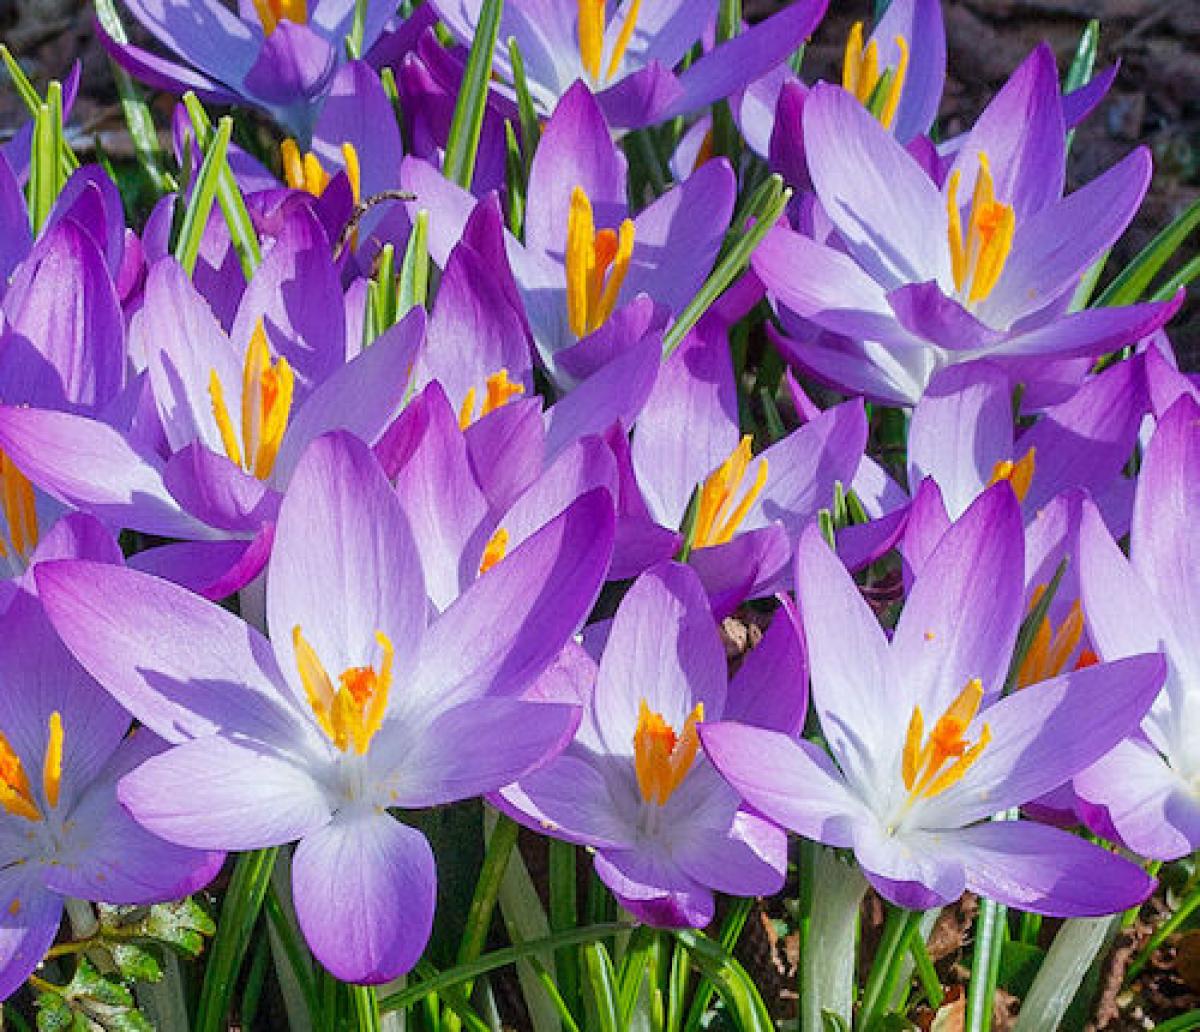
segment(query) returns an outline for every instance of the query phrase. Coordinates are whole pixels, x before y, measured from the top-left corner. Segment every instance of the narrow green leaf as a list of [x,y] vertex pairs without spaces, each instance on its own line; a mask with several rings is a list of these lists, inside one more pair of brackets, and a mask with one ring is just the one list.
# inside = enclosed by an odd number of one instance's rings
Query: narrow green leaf
[[278,852],[278,846],[238,855],[222,907],[217,929],[207,961],[195,1026],[197,1032],[223,1032],[241,965],[270,883],[271,874]]
[[484,0],[453,115],[446,147],[443,172],[448,179],[469,190],[472,182],[489,87],[494,53],[503,7],[503,0]]
[[355,4],[350,34],[345,39],[346,50],[349,60],[354,61],[363,57],[363,50],[366,18],[368,5],[367,0],[355,0]]
[[[561,840],[551,839],[548,846],[549,858],[548,916],[550,931],[558,932],[574,928],[578,921],[577,854],[575,845]],[[577,1007],[579,1002],[579,957],[577,951],[569,951],[557,967],[559,988],[568,1007]]]
[[684,929],[674,932],[675,936],[685,947],[693,964],[716,986],[717,991],[741,1032],[773,1032],[774,1025],[764,1000],[746,971],[725,947],[696,930]]
[[[110,59],[110,69],[117,87],[126,124],[140,165],[159,197],[176,188],[176,184],[164,169],[164,156],[160,146],[152,115],[141,89],[121,66]],[[117,42],[123,44],[128,42],[128,37],[113,0],[95,0],[96,15],[103,29]]]
[[782,214],[791,196],[791,191],[784,188],[782,178],[773,174],[757,191],[748,209],[747,219],[754,218],[754,224],[734,240],[696,295],[682,311],[664,337],[664,358],[669,357],[699,320],[748,265],[751,254]]
[[205,156],[193,187],[183,218],[173,253],[189,276],[193,273],[198,257],[204,231],[216,197],[221,170],[226,167],[226,155],[232,131],[232,119],[225,115],[220,121],[217,131],[205,151]]
[[1159,947],[1182,926],[1187,919],[1200,908],[1200,878],[1194,878],[1188,891],[1174,914],[1160,925],[1143,947],[1129,968],[1125,978],[1125,985],[1131,984],[1141,972]]
[[52,112],[49,103],[41,103],[35,113],[31,146],[31,158],[29,180],[29,216],[34,235],[38,234],[48,219],[59,190],[59,163],[55,146],[56,137],[54,131]]
[[[31,117],[35,117],[42,103],[42,98],[6,45],[0,43],[0,56],[20,97]],[[60,154],[65,178],[80,167],[79,159],[64,139],[62,144]]]
[[[975,934],[965,1016],[964,1032],[989,1032],[992,1025],[995,993],[997,987],[1004,940],[1007,929],[1007,906],[982,896],[975,926]],[[994,816],[993,820],[1016,820],[1018,812],[1014,809]]]
[[654,929],[644,925],[638,927],[630,937],[630,941],[621,960],[617,978],[618,992],[618,1011],[621,1028],[629,1028],[632,1020],[632,1015],[640,993],[644,975],[656,944],[657,934]]
[[1196,255],[1186,263],[1161,286],[1150,298],[1154,301],[1166,301],[1172,299],[1179,289],[1187,286],[1200,275],[1200,255]]
[[380,1002],[381,1013],[402,1010],[412,1006],[431,994],[472,981],[483,975],[529,957],[567,947],[591,943],[630,931],[633,926],[622,922],[611,922],[578,929],[573,929],[492,952],[469,964],[459,965],[448,971],[430,975],[419,982],[384,998]]
[[[712,127],[713,153],[735,159],[742,148],[739,133],[727,100],[723,99],[712,105]],[[740,33],[742,25],[742,0],[719,0],[716,33],[717,45],[733,39]]]
[[1016,689],[1021,667],[1025,660],[1032,645],[1038,630],[1046,616],[1060,585],[1068,564],[1068,558],[1064,557],[1060,562],[1051,580],[1021,625],[1003,692],[1007,694]]
[[1117,930],[1120,923],[1120,916],[1096,918],[1082,918],[1065,921],[1060,928],[1028,992],[1024,994],[1016,1032],[1037,1032],[1042,1029],[1061,1028],[1068,1010],[1089,968]]
[[396,314],[397,320],[407,314],[413,307],[426,305],[429,277],[429,255],[428,250],[429,212],[423,209],[417,214],[400,269]]
[[1183,244],[1200,222],[1200,199],[1190,205],[1183,213],[1154,237],[1151,241],[1112,281],[1096,302],[1096,306],[1116,306],[1132,304],[1141,299],[1148,289],[1152,280]]
[[511,122],[506,119],[505,124],[506,154],[506,191],[508,204],[507,221],[509,230],[519,239],[523,239],[527,184],[526,171],[517,138]]
[[527,177],[541,134],[541,125],[528,86],[523,57],[515,37],[509,37],[507,43],[518,106],[523,158]]
[[[1100,31],[1100,22],[1093,18],[1087,24],[1082,32],[1074,55],[1063,84],[1063,93],[1069,93],[1085,85],[1092,77],[1097,59]],[[1072,129],[1067,132],[1065,144],[1066,150],[1070,151],[1075,131]]]
[[922,915],[920,911],[911,911],[896,907],[889,907],[882,937],[872,964],[863,996],[860,1027],[866,1032],[876,1029],[887,1013],[889,1004],[895,994],[899,978],[914,935],[918,932]]
[[[732,898],[729,902],[729,908],[720,931],[718,941],[725,950],[732,952],[741,936],[753,906],[753,900],[744,898]],[[700,981],[696,988],[684,1027],[690,1032],[694,1032],[700,1028],[713,996],[718,989],[711,980],[704,976]],[[677,949],[683,950],[682,945],[677,942]]]
[[287,962],[288,967],[303,998],[310,1019],[315,1023],[319,1020],[319,1007],[317,989],[306,947],[297,934],[298,928],[287,912],[273,885],[269,889],[264,902],[265,913]]
[[348,990],[350,995],[354,1017],[354,1027],[357,1032],[380,1032],[381,1024],[381,1018],[376,988],[372,985],[349,985]]
[[[248,282],[261,260],[261,250],[258,237],[241,192],[231,168],[223,160],[218,179],[217,198],[229,229],[232,242],[244,276]],[[201,152],[206,152],[213,133],[212,125],[207,113],[195,95],[189,91],[183,98],[192,126],[197,146]]]
[[620,1004],[616,977],[608,950],[601,942],[591,942],[583,948],[584,966],[588,976],[586,982],[588,990],[589,1013],[592,1019],[588,1024],[601,1032],[622,1032],[623,1028],[619,1018]]

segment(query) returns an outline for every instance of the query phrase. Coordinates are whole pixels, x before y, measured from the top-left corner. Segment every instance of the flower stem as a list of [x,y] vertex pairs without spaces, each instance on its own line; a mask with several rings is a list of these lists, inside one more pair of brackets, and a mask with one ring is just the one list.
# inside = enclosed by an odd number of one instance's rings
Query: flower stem
[[865,988],[859,1026],[862,1030],[872,1030],[883,1017],[891,1000],[895,996],[896,985],[913,937],[918,931],[922,915],[922,911],[910,911],[896,907],[890,907],[883,931],[883,935]]
[[1124,984],[1129,985],[1143,970],[1152,956],[1169,936],[1179,929],[1189,916],[1200,907],[1200,879],[1194,879],[1178,910],[1158,928],[1130,966]]
[[381,1021],[377,994],[374,985],[351,985],[349,989],[354,1018],[354,1026],[357,1032],[379,1032],[381,1025]]

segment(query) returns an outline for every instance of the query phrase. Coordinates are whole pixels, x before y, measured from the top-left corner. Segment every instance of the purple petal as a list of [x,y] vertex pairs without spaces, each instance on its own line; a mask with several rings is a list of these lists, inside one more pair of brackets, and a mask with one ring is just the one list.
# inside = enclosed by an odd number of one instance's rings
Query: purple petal
[[900,143],[907,143],[917,136],[928,132],[937,113],[946,77],[946,39],[940,4],[935,0],[893,0],[871,34],[871,38],[878,41],[881,67],[894,67],[899,55],[894,39],[898,35],[903,36],[910,47],[909,64],[892,130]]
[[265,522],[273,520],[279,508],[279,494],[264,483],[236,466],[223,454],[215,454],[198,441],[173,455],[168,461],[164,473],[164,482],[171,494],[185,510],[207,524],[237,534],[253,533]]
[[140,23],[159,41],[214,78],[230,84],[239,82],[252,65],[258,42],[250,27],[227,8],[213,0],[131,0],[126,5]]
[[1178,296],[1167,302],[1150,302],[1116,308],[1094,308],[1072,313],[1027,330],[1018,325],[1012,334],[992,349],[996,358],[1054,357],[1065,358],[1083,355],[1096,356],[1134,342],[1156,331],[1175,314],[1184,299],[1182,289]]
[[614,849],[596,853],[595,868],[600,879],[613,891],[622,906],[641,921],[655,927],[704,927],[711,922],[714,911],[714,899],[711,891],[681,871],[672,859],[657,850],[637,849]]
[[760,642],[747,653],[729,686],[724,719],[798,735],[804,725],[808,702],[808,668],[799,616],[788,595],[780,595],[781,608],[777,610]]
[[423,834],[384,814],[355,813],[340,817],[299,842],[293,861],[293,891],[298,921],[310,948],[326,970],[342,981],[375,984],[387,982],[411,969],[421,955],[430,935],[436,899],[436,874],[433,853]]
[[62,897],[44,889],[39,867],[21,863],[5,868],[0,876],[0,951],[0,999],[6,999],[16,992],[43,961],[58,932],[63,908]]
[[914,337],[950,351],[972,352],[993,346],[1003,339],[1003,333],[984,324],[957,300],[947,296],[937,282],[929,281],[900,287],[888,294],[888,300],[900,325]]
[[309,143],[317,108],[313,101],[328,91],[338,64],[337,53],[333,45],[308,27],[288,20],[281,20],[260,47],[253,65],[247,72],[243,81],[243,88],[247,96],[271,109],[273,115],[286,124],[305,146]]

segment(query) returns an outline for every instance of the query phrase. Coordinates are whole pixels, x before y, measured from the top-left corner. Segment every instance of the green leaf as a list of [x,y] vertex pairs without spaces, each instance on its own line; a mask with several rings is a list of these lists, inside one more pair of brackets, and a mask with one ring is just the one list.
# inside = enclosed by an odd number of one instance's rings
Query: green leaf
[[[231,238],[245,279],[249,281],[261,260],[261,251],[259,240],[235,177],[227,162],[222,162],[218,181],[217,198],[229,229]],[[191,122],[196,143],[202,152],[207,150],[213,131],[211,122],[204,108],[195,95],[189,91],[184,96],[183,101]],[[190,171],[190,163],[185,165],[185,172]]]
[[218,130],[205,150],[205,156],[185,210],[173,253],[189,277],[194,271],[207,222],[216,198],[219,177],[226,164],[226,155],[231,136],[233,124],[232,119],[225,115],[220,121]]
[[516,39],[509,36],[507,44],[513,75],[514,88],[517,97],[523,160],[527,178],[537,146],[540,141],[541,127],[528,85],[523,58]]
[[1154,237],[1151,241],[1112,281],[1096,302],[1096,306],[1117,306],[1133,304],[1144,296],[1154,278],[1163,267],[1177,252],[1200,222],[1200,199],[1192,203],[1183,213]]
[[[31,117],[36,117],[43,100],[5,44],[0,44],[0,58],[3,62],[18,94],[25,105]],[[79,159],[64,139],[61,144],[60,153],[64,177],[68,177],[74,171],[80,167]]]
[[138,945],[130,943],[119,943],[110,945],[110,952],[118,970],[122,977],[128,980],[144,982],[158,982],[162,977],[162,969],[158,960],[152,953]]
[[85,957],[80,957],[72,981],[64,986],[53,986],[40,993],[36,999],[38,1028],[44,1032],[81,1029],[85,1032],[154,1032],[151,1024],[136,1007],[131,991],[121,983],[103,976]]
[[367,10],[368,5],[367,0],[355,0],[355,4],[351,30],[345,41],[347,56],[352,61],[362,58]]
[[764,1000],[746,971],[725,947],[696,930],[685,929],[674,932],[675,937],[687,950],[691,961],[716,988],[725,1006],[729,1010],[741,1032],[774,1032],[774,1025]]
[[406,249],[399,276],[397,307],[397,320],[414,307],[425,305],[428,293],[429,273],[428,237],[430,213],[422,208],[417,215]]
[[507,221],[509,230],[519,239],[523,239],[527,184],[527,175],[520,149],[512,124],[509,120],[505,120],[506,160],[506,190],[508,205]]
[[624,1032],[619,1016],[620,1003],[616,977],[609,952],[602,943],[594,942],[585,946],[582,952],[587,977],[585,981],[589,1017],[588,1026],[602,1032]]
[[[1069,93],[1085,85],[1092,77],[1097,58],[1100,32],[1100,22],[1093,18],[1087,24],[1082,32],[1072,61],[1063,84],[1063,93]],[[1069,152],[1074,136],[1073,129],[1066,134],[1066,148]]]
[[503,0],[484,0],[455,107],[446,145],[443,173],[448,179],[469,190],[472,182],[489,87],[494,53],[503,7]]

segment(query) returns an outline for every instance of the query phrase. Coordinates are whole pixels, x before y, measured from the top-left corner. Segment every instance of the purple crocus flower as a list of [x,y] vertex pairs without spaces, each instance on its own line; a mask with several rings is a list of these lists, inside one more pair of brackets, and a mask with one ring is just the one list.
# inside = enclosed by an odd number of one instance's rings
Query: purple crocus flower
[[[798,0],[732,40],[712,49],[679,76],[672,71],[717,18],[717,5],[710,0],[670,0],[643,7],[641,0],[628,0],[612,8],[597,0],[553,0],[549,5],[522,0],[505,4],[500,29],[500,39],[514,38],[520,48],[531,98],[541,111],[548,114],[579,80],[594,90],[610,124],[621,129],[638,128],[692,112],[731,95],[782,62],[809,37],[824,14],[828,0]],[[480,0],[440,0],[434,5],[445,23],[464,45],[473,41],[482,5]],[[495,68],[506,81],[512,81],[512,71],[505,48],[496,48]]]
[[830,753],[805,740],[730,722],[700,727],[701,740],[714,763],[753,807],[785,826],[828,845],[852,848],[867,877],[883,896],[902,906],[919,909],[947,904],[968,889],[1021,909],[1063,917],[1108,913],[1140,903],[1155,883],[1133,863],[1051,827],[1031,822],[987,821],[987,817],[1041,795],[1072,777],[1127,734],[1150,704],[1164,675],[1161,657],[1137,657],[1076,671],[999,699],[1023,608],[1022,532],[1019,507],[1007,483],[989,489],[945,535],[916,581],[890,642],[851,578],[813,527],[798,545],[797,592],[812,675],[813,700]]
[[[635,215],[629,209],[625,158],[612,142],[602,111],[587,87],[580,82],[567,91],[547,124],[530,168],[529,195],[540,200],[527,211],[524,243],[506,235],[507,253],[539,357],[558,385],[568,387],[593,371],[626,341],[640,338],[651,322],[650,311],[656,305],[674,316],[692,299],[713,264],[732,213],[736,187],[731,167],[723,160],[708,162],[690,178]],[[438,213],[431,221],[431,254],[443,265],[476,203],[471,195],[448,182],[431,166],[412,158],[406,159],[401,181],[420,198],[409,207],[427,207]],[[643,309],[619,315],[641,293],[654,300]],[[619,316],[637,323],[637,329],[611,321]]]
[[1173,860],[1200,846],[1200,754],[1197,715],[1200,704],[1200,654],[1196,634],[1200,613],[1196,578],[1197,560],[1195,522],[1200,516],[1200,490],[1196,476],[1200,455],[1200,405],[1185,395],[1166,414],[1152,438],[1139,477],[1131,531],[1130,560],[1124,557],[1092,504],[1085,507],[1080,535],[1082,598],[1087,626],[1099,653],[1106,661],[1135,652],[1162,651],[1166,658],[1167,680],[1140,728],[1093,766],[1075,778],[1075,789],[1082,798],[1104,809],[1122,841],[1144,856]]
[[601,586],[612,545],[612,503],[606,491],[589,493],[473,584],[439,617],[431,618],[418,553],[392,488],[365,445],[343,432],[318,439],[305,452],[281,509],[267,592],[269,640],[226,611],[171,584],[134,571],[86,563],[40,565],[37,581],[57,630],[85,666],[146,725],[178,745],[123,779],[119,797],[142,825],[171,841],[206,848],[251,849],[300,840],[293,861],[294,896],[301,929],[321,964],[345,981],[384,982],[411,968],[424,949],[433,918],[435,881],[432,851],[422,835],[386,812],[441,805],[494,790],[521,776],[566,745],[579,721],[575,706],[523,701],[517,697],[553,661],[586,616]]
[[724,651],[703,590],[693,570],[667,562],[639,577],[617,610],[597,669],[585,658],[595,683],[576,738],[562,755],[499,793],[497,803],[529,827],[594,849],[596,871],[626,909],[647,923],[664,926],[705,926],[713,919],[713,890],[743,896],[778,892],[786,871],[786,842],[781,830],[747,809],[699,750],[697,730],[706,721],[729,719],[790,734],[802,727],[806,705],[806,672],[800,638],[789,607],[781,608],[760,644],[749,653],[737,675],[727,684]]
[[[178,93],[191,90],[205,100],[228,104],[247,103],[268,113],[307,146],[337,70],[345,62],[345,41],[353,23],[356,0],[243,0],[235,13],[217,0],[126,0],[125,6],[159,43],[179,57],[183,63],[159,56],[133,44],[116,42],[97,22],[96,34],[116,61],[137,78],[154,87]],[[362,51],[368,51],[396,10],[394,0],[367,0]]]
[[197,850],[166,842],[137,824],[117,800],[117,783],[122,776],[166,746],[145,729],[128,736],[130,715],[89,677],[60,642],[35,596],[22,591],[0,619],[0,899],[0,999],[12,995],[41,962],[57,935],[66,897],[118,904],[147,904],[180,898],[208,884],[222,866],[224,853]]
[[914,404],[938,368],[981,356],[1002,362],[1098,355],[1152,332],[1174,313],[1181,300],[1069,312],[1069,303],[1082,274],[1120,235],[1137,209],[1151,177],[1150,155],[1142,148],[1075,193],[1061,199],[1064,122],[1052,61],[1030,61],[1015,85],[963,141],[943,186],[844,89],[818,84],[805,102],[803,121],[807,163],[821,211],[813,220],[814,237],[777,226],[758,249],[751,262],[776,302],[824,333],[789,354],[823,378],[896,404]]

